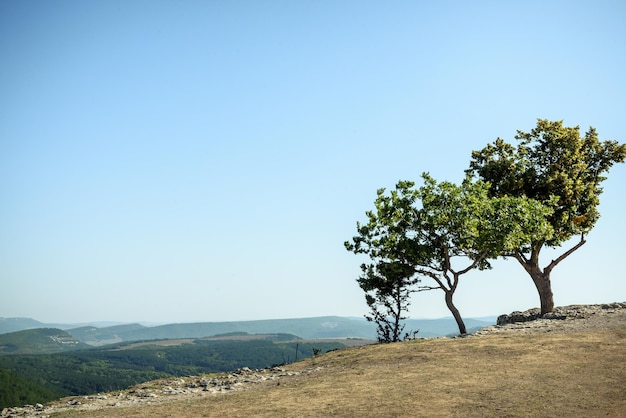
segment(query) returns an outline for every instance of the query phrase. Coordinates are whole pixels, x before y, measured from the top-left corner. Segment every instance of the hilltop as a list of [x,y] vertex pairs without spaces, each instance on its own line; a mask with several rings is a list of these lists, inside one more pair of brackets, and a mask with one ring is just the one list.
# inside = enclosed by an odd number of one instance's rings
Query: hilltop
[[4,334],[0,334],[0,355],[5,354],[30,354],[35,353],[39,354],[63,352],[89,348],[90,346],[79,341],[68,333],[62,330],[54,328],[36,328],[8,333]]
[[46,407],[6,410],[1,416],[37,416],[54,414],[59,417],[73,416],[106,417],[123,415],[137,417],[166,416],[452,416],[621,416],[626,407],[626,303],[571,308],[564,311],[573,313],[537,320],[490,327],[466,338],[420,339],[393,344],[364,346],[338,350],[276,369],[264,370],[241,369],[232,373],[148,382],[123,391],[84,397],[67,398]]

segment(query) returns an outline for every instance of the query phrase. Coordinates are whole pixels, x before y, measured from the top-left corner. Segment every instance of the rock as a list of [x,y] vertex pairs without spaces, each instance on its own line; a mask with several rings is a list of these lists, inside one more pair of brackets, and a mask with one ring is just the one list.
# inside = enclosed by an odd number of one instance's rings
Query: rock
[[541,317],[540,310],[541,309],[535,308],[523,312],[515,311],[510,314],[506,315],[500,315],[497,320],[497,325],[502,325],[511,323],[524,322],[532,321]]
[[581,318],[588,318],[594,315],[599,314],[606,313],[606,311],[624,309],[626,308],[626,302],[622,303],[618,303],[591,305],[572,305],[556,308],[552,311],[542,316],[539,308],[534,308],[523,312],[517,311],[504,315],[500,315],[497,320],[497,325],[501,325],[520,323],[534,321],[539,319],[554,320],[563,320]]
[[497,325],[485,327],[471,334],[471,336],[478,336],[513,331],[525,333],[548,332],[556,331],[563,332],[575,332],[599,326],[605,327],[610,326],[621,326],[626,320],[626,302],[608,304],[586,305],[572,305],[555,308],[553,312],[548,313],[542,316],[539,309],[535,308],[522,312],[516,311],[506,315],[498,316]]

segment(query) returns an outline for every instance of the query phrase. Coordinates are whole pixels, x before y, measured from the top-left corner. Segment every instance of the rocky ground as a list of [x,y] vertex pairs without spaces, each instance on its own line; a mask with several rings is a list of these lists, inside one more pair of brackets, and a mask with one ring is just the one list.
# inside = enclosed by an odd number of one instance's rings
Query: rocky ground
[[[280,385],[281,380],[290,376],[304,375],[318,371],[320,367],[298,371],[291,370],[287,367],[275,367],[261,370],[254,370],[243,368],[227,374],[198,376],[157,380],[132,387],[126,390],[102,394],[69,397],[44,405],[39,404],[15,408],[6,408],[0,412],[0,417],[48,417],[52,414],[70,410],[74,411],[95,410],[145,404],[157,404],[177,400],[207,396],[215,396],[251,388],[261,384]],[[483,328],[468,337],[473,338],[496,334],[512,333],[585,332],[586,330],[622,327],[626,324],[626,302],[596,305],[574,305],[556,308],[552,313],[542,316],[537,308],[522,312],[516,312],[498,317],[498,325]]]
[[52,414],[69,410],[80,411],[122,407],[143,404],[153,405],[170,401],[174,399],[179,400],[192,397],[215,396],[247,389],[256,385],[269,382],[280,385],[280,379],[289,376],[296,376],[315,372],[320,368],[307,369],[300,371],[291,371],[281,367],[253,370],[245,367],[230,373],[215,375],[205,375],[156,380],[135,386],[125,390],[102,394],[68,397],[45,405],[39,404],[21,407],[5,408],[0,413],[0,417],[34,417],[43,418],[48,417]]
[[622,327],[626,324],[626,302],[617,303],[590,305],[573,305],[555,308],[553,312],[543,315],[538,308],[533,309],[522,312],[517,311],[510,314],[498,316],[497,325],[486,327],[472,334],[472,336],[480,336],[492,334],[513,332],[520,333],[565,332],[583,332],[590,329]]

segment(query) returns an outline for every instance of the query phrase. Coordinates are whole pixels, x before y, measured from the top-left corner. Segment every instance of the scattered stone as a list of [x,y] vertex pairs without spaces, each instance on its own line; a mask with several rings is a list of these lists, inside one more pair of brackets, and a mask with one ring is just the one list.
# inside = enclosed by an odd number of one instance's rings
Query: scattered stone
[[[318,367],[297,372],[289,371],[280,367],[253,370],[247,367],[243,367],[233,372],[216,376],[210,375],[190,376],[184,379],[164,379],[146,383],[115,393],[91,395],[83,397],[82,403],[75,397],[67,398],[45,405],[40,404],[13,408],[4,408],[0,414],[1,418],[17,417],[42,418],[65,411],[74,410],[95,410],[109,408],[117,408],[144,403],[154,404],[171,401],[173,397],[179,399],[187,397],[211,396],[245,390],[263,382],[301,374],[307,374],[322,369]],[[122,412],[113,414],[122,417]],[[115,402],[111,402],[111,398],[115,398]]]

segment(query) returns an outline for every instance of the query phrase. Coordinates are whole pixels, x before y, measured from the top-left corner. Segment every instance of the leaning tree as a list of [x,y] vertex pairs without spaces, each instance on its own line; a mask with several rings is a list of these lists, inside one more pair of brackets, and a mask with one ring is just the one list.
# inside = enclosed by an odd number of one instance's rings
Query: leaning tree
[[[536,127],[529,132],[517,131],[515,138],[519,142],[516,147],[499,138],[481,150],[472,152],[472,159],[467,173],[490,184],[490,196],[495,197],[507,196],[526,197],[536,200],[551,208],[551,213],[545,216],[555,233],[549,238],[537,237],[525,240],[512,251],[504,251],[501,255],[514,257],[524,268],[532,279],[539,294],[542,314],[550,312],[555,308],[550,278],[552,270],[562,261],[586,243],[585,236],[595,225],[599,217],[598,207],[602,181],[606,179],[605,175],[615,163],[623,162],[626,157],[626,144],[620,144],[616,141],[599,141],[596,131],[592,127],[581,137],[579,127],[564,127],[562,121],[555,122],[539,119]],[[542,268],[539,260],[541,250],[545,247],[556,248],[577,235],[579,239],[575,244]]]
[[[459,311],[452,300],[458,287],[460,276],[476,268],[481,269],[490,268],[489,259],[497,257],[501,252],[513,249],[525,240],[538,237],[549,238],[553,231],[545,219],[551,210],[533,199],[509,197],[493,198],[488,197],[489,185],[481,181],[473,182],[468,178],[459,186],[449,182],[437,182],[425,172],[423,186],[416,189],[411,181],[400,181],[389,195],[382,189],[378,190],[375,206],[377,210],[367,212],[368,223],[364,225],[357,223],[358,235],[344,245],[348,250],[358,254],[367,254],[374,263],[400,263],[403,267],[404,286],[413,286],[418,282],[411,282],[409,274],[432,279],[435,284],[417,287],[417,291],[439,289],[444,292],[446,304],[456,321],[462,335],[467,331]],[[362,268],[367,273],[369,267],[365,264]],[[375,286],[381,282],[370,281]]]

